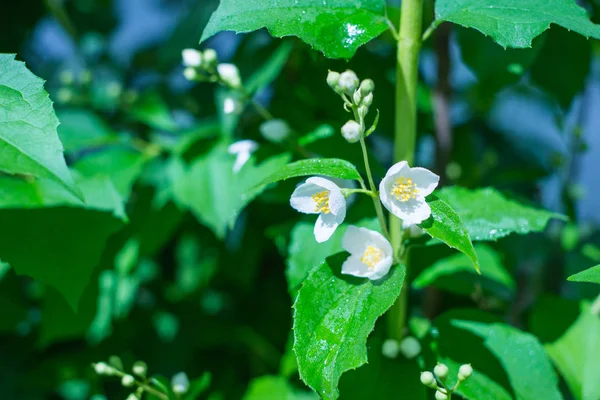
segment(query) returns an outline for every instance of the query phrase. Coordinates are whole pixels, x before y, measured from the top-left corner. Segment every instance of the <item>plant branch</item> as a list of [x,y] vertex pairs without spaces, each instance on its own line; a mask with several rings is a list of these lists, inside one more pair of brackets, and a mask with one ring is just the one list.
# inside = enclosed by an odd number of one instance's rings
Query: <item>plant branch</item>
[[[368,180],[372,193],[377,193],[377,189],[375,185],[373,180],[369,162],[368,155],[364,138],[361,136],[360,142],[364,161],[366,172],[367,172]],[[374,205],[383,233],[389,241],[390,236],[384,216],[382,207],[378,197],[377,196],[373,197],[372,196]]]

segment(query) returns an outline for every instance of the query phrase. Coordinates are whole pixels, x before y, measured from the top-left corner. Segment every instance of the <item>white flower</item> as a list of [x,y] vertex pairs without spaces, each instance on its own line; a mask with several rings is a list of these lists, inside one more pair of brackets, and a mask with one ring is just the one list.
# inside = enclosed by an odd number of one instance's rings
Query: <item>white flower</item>
[[345,198],[340,189],[336,184],[327,179],[319,177],[311,177],[306,180],[306,182],[298,186],[291,196],[290,203],[293,208],[300,212],[308,214],[319,214],[314,229],[315,240],[320,243],[328,240],[332,235],[336,229],[343,221],[346,215],[346,203]]
[[188,391],[190,383],[187,374],[184,372],[180,372],[173,376],[171,381],[172,389],[175,393],[180,394],[186,393]]
[[183,49],[182,54],[183,64],[187,67],[200,67],[202,63],[202,53],[194,49]]
[[286,139],[289,135],[291,131],[290,127],[284,120],[280,119],[272,119],[268,120],[261,124],[259,129],[263,137],[271,141],[276,143],[280,143]]
[[354,143],[359,141],[363,133],[363,129],[359,123],[353,120],[350,120],[344,124],[341,129],[342,136],[350,143]]
[[241,87],[241,80],[238,68],[233,64],[226,63],[222,63],[217,66],[217,71],[221,80],[233,88],[237,88]]
[[359,84],[359,80],[357,76],[352,70],[347,70],[341,73],[338,81],[338,87],[341,91],[349,96],[353,95]]
[[257,150],[258,146],[256,142],[252,140],[243,140],[235,142],[228,147],[228,152],[236,156],[233,168],[233,172],[237,173],[250,158],[252,153]]
[[382,278],[388,273],[393,261],[393,252],[392,247],[388,240],[378,232],[367,229],[354,226],[349,226],[342,240],[342,247],[350,253],[350,257],[346,260],[342,266],[342,273],[352,275],[359,277],[366,277],[372,280],[376,280]]
[[240,102],[236,99],[230,96],[229,96],[224,99],[223,106],[223,111],[226,115],[238,113],[242,111],[242,106]]
[[425,202],[425,197],[432,193],[437,186],[439,181],[439,176],[424,168],[417,167],[413,168],[409,168],[407,161],[401,161],[392,166],[387,172],[379,187],[380,193],[380,198],[384,206],[393,214],[403,220],[404,224],[411,225],[418,224],[427,219],[431,214],[430,206]]
[[198,75],[197,71],[194,68],[188,67],[184,69],[183,74],[186,79],[190,81],[195,81]]
[[218,58],[216,51],[214,49],[208,48],[209,49],[205,49],[203,54],[203,58],[207,66],[214,68],[214,65],[216,65]]

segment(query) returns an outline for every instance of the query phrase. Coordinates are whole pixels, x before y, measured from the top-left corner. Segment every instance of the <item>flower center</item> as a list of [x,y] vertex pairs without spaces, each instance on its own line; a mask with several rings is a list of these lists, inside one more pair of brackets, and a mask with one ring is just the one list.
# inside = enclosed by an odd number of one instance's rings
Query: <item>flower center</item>
[[380,262],[384,255],[382,250],[373,246],[368,246],[364,252],[361,258],[361,262],[367,265],[370,269],[374,269],[376,264]]
[[400,177],[402,178],[396,178],[395,182],[390,191],[390,195],[394,196],[398,200],[402,202],[406,202],[411,199],[415,199],[417,194],[419,193],[416,183],[415,184],[411,178]]
[[324,191],[316,193],[311,196],[315,204],[315,212],[320,212],[325,214],[329,214],[331,212],[329,206],[329,191],[325,190]]

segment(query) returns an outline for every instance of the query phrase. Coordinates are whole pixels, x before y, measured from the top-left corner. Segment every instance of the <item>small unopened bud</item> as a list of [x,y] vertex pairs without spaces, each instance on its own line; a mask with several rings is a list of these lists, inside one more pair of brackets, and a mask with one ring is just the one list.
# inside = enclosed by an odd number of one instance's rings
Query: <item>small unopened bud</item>
[[358,105],[360,104],[362,100],[362,96],[360,90],[356,90],[353,95],[353,100],[354,104]]
[[339,90],[338,89],[338,85],[340,78],[340,73],[333,71],[329,71],[327,77],[327,84],[335,91]]
[[60,73],[59,78],[60,82],[65,85],[71,85],[74,81],[74,76],[73,72],[69,70],[65,70]]
[[172,390],[177,394],[181,394],[186,393],[189,387],[189,380],[187,374],[184,372],[180,372],[178,373],[172,377]]
[[444,393],[439,390],[435,392],[435,399],[438,400],[447,400],[448,398],[448,396]]
[[280,143],[286,139],[289,135],[291,131],[290,127],[284,120],[278,119],[273,119],[263,122],[259,129],[263,137],[271,142]]
[[357,76],[354,72],[350,70],[346,70],[345,72],[341,73],[338,84],[341,91],[349,96],[353,95],[357,88],[359,84],[359,80]]
[[415,357],[420,354],[421,350],[421,346],[418,340],[411,336],[407,336],[409,337],[404,338],[400,344],[400,350],[407,359],[411,359]]
[[458,377],[459,381],[463,381],[467,379],[472,375],[473,371],[473,370],[470,364],[465,364],[460,366],[458,373]]
[[421,373],[420,378],[421,383],[426,386],[435,389],[437,388],[437,384],[436,380],[434,376],[431,372],[427,371]]
[[371,106],[373,101],[373,93],[369,93],[369,94],[364,97],[363,97],[361,105],[366,106],[367,108]]
[[218,58],[217,53],[214,49],[209,48],[204,50],[203,55],[203,59],[207,67],[214,68],[218,62]]
[[400,350],[399,343],[394,339],[389,339],[385,340],[382,346],[382,354],[387,357],[390,358],[396,358]]
[[363,97],[373,93],[375,86],[374,82],[370,79],[366,79],[361,82],[360,87],[360,91]]
[[112,369],[113,368],[103,362],[101,362],[93,364],[93,367],[95,371],[98,375],[102,375],[109,374]]
[[183,64],[187,67],[192,67],[196,68],[201,66],[202,64],[202,52],[201,54],[198,50],[192,49],[183,49],[182,54]]
[[127,400],[139,400],[139,398],[135,393],[131,393],[126,399]]
[[122,385],[126,387],[131,387],[134,385],[135,381],[134,377],[130,375],[124,375],[121,380]]
[[358,108],[358,112],[360,116],[364,118],[368,113],[369,110],[367,106],[362,105]]
[[226,63],[222,63],[217,66],[217,71],[221,80],[231,87],[233,88],[237,88],[241,87],[241,80],[238,68],[233,64]]
[[443,380],[447,378],[449,371],[448,367],[444,364],[438,363],[434,368],[434,374],[441,380]]
[[144,377],[146,376],[147,372],[147,365],[145,362],[141,361],[136,361],[133,365],[132,369],[133,373],[139,376]]
[[186,79],[190,81],[195,81],[198,75],[196,69],[192,68],[193,67],[189,67],[184,69],[183,74]]
[[355,143],[359,141],[363,134],[363,130],[360,124],[353,120],[351,120],[342,126],[341,131],[343,137],[350,143]]

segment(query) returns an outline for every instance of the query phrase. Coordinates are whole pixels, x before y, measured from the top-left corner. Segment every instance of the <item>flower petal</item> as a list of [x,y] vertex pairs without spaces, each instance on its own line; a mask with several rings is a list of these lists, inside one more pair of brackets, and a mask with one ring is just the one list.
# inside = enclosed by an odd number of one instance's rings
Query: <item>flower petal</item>
[[292,194],[290,200],[290,205],[295,209],[300,212],[308,214],[317,214],[319,213],[316,209],[314,200],[312,198],[313,195],[323,190],[323,188],[314,184],[310,183],[304,183],[299,185]]
[[391,256],[388,256],[376,264],[369,277],[369,279],[373,280],[377,280],[382,278],[387,275],[393,263],[393,260]]
[[321,243],[327,241],[333,234],[343,219],[339,220],[339,217],[332,214],[327,214],[321,213],[317,219],[315,224],[314,231],[315,238],[317,242]]
[[410,177],[417,186],[420,196],[425,197],[432,193],[437,186],[438,186],[440,177],[427,169],[419,167],[415,167],[410,169],[410,171],[406,177]]
[[403,169],[408,168],[409,168],[408,163],[407,161],[400,161],[388,169],[385,176],[386,178],[389,177],[397,175],[402,172],[403,172]]
[[351,254],[356,255],[362,255],[368,245],[369,239],[365,231],[369,230],[365,228],[360,228],[351,224],[347,229],[342,239],[342,248]]
[[236,154],[236,158],[233,167],[233,172],[235,173],[239,172],[244,165],[248,162],[251,156],[252,155],[248,152],[241,152]]
[[359,277],[369,277],[373,274],[373,270],[371,269],[365,264],[360,261],[361,255],[351,255],[345,261],[342,266],[341,272],[344,274],[351,275]]
[[391,259],[393,256],[393,249],[390,242],[380,233],[376,231],[366,229],[368,233],[370,240],[370,244],[371,244],[383,251],[386,257]]
[[311,177],[306,180],[307,183],[311,183],[319,186],[330,191],[335,190],[335,189],[339,190],[339,187],[333,182],[328,179],[316,176],[312,177]]
[[253,140],[242,140],[233,143],[228,147],[228,151],[230,154],[247,153],[251,153],[257,150],[259,144]]

